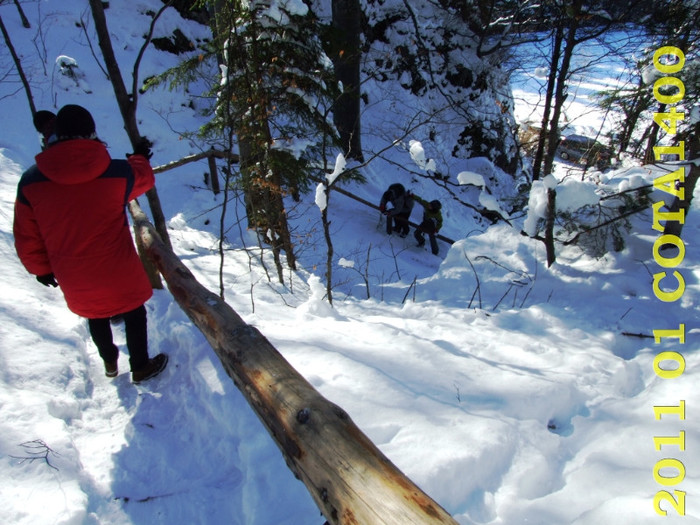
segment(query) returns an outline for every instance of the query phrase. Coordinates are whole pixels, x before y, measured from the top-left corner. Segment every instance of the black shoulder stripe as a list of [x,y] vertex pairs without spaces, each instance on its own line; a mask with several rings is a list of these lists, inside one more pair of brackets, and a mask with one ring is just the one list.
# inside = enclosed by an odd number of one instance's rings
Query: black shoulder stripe
[[31,184],[49,181],[49,179],[42,173],[38,169],[36,165],[32,165],[22,176],[18,184],[17,197],[17,201],[25,205],[32,206],[24,194],[24,189]]
[[99,178],[124,178],[126,183],[124,198],[124,202],[126,205],[129,194],[130,195],[135,183],[135,178],[132,169],[127,160],[121,159],[113,159],[105,172]]

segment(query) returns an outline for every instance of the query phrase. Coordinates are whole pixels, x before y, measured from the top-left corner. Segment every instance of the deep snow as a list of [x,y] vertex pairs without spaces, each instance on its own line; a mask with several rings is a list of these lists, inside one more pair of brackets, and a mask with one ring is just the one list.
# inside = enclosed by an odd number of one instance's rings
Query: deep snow
[[[463,208],[445,200],[445,235],[458,241],[450,247],[442,242],[439,258],[415,247],[412,239],[387,238],[377,213],[335,192],[328,201],[337,261],[333,309],[319,292],[325,255],[314,191],[291,211],[300,246],[301,270],[288,273],[286,287],[268,278],[259,263],[241,247],[256,245],[251,233],[241,230],[230,213],[225,275],[227,301],[248,322],[256,326],[323,395],[343,407],[385,454],[462,524],[605,524],[700,523],[699,416],[694,409],[698,379],[699,213],[691,209],[683,233],[687,253],[681,268],[687,287],[681,301],[662,304],[652,293],[651,274],[660,271],[652,257],[651,211],[636,217],[624,251],[593,260],[575,248],[560,249],[555,266],[545,268],[543,245],[502,224],[488,229],[463,218]],[[11,226],[16,183],[39,149],[23,92],[3,80],[0,104],[4,124],[0,139],[0,223],[3,277],[0,283],[0,522],[11,524],[323,524],[323,520],[304,487],[287,469],[276,446],[226,375],[212,350],[165,290],[148,301],[150,348],[170,353],[171,361],[163,375],[138,387],[131,384],[125,369],[116,380],[106,379],[84,321],[67,311],[59,291],[42,287],[22,267],[14,252]],[[80,102],[91,110],[115,158],[129,151],[111,90],[74,22],[90,13],[63,1],[24,3],[34,28],[22,29],[14,5],[5,2],[0,12],[27,67],[40,109]],[[204,164],[158,175],[157,182],[176,251],[204,286],[218,291],[217,226],[221,201],[202,185]],[[142,98],[139,113],[143,133],[156,141],[154,166],[196,151],[178,135],[194,122],[181,96],[161,90]],[[653,511],[653,496],[662,487],[652,478],[655,463],[666,456],[683,461],[687,476],[675,489],[687,491],[686,517],[660,517]],[[145,0],[125,6],[112,1],[108,20],[120,59],[130,65],[149,20],[138,12],[158,2]],[[436,186],[394,167],[372,163],[365,171],[369,184],[351,187],[360,196],[377,202],[382,189],[398,178],[423,196],[436,196]],[[651,181],[660,171],[630,164],[596,178],[608,189]],[[680,350],[686,361],[685,373],[676,380],[655,376],[652,359],[661,350]],[[595,182],[579,183],[572,176],[560,185],[562,206],[595,192]],[[202,29],[167,10],[157,30],[166,35],[178,24],[190,37],[202,36]],[[685,322],[686,344],[652,342],[651,329],[674,328]],[[144,58],[143,77],[175,63],[173,57],[150,50]],[[59,55],[75,59],[81,74],[76,82],[52,69]],[[675,405],[686,400],[687,417],[654,419],[654,406]],[[686,431],[685,452],[669,445],[655,451],[653,437],[676,434]],[[419,135],[402,154],[405,165],[421,158]],[[48,73],[44,74],[34,42],[39,34],[45,38]],[[578,122],[595,129],[598,115],[585,112]],[[5,49],[0,54],[3,72],[12,68]],[[572,166],[559,164],[557,175],[561,180]],[[474,173],[472,166],[462,165],[453,171]]]

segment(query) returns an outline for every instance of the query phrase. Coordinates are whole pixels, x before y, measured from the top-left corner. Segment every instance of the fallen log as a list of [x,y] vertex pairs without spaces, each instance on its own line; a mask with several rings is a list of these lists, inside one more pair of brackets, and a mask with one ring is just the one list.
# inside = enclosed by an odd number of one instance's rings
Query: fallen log
[[362,432],[342,409],[321,396],[284,358],[257,329],[246,324],[230,306],[200,284],[171,250],[166,247],[136,201],[129,204],[137,233],[147,253],[163,276],[171,293],[183,310],[209,341],[227,373],[246,398],[277,444],[291,470],[306,486],[321,512],[330,524],[388,525],[457,524],[451,516],[401,472]]

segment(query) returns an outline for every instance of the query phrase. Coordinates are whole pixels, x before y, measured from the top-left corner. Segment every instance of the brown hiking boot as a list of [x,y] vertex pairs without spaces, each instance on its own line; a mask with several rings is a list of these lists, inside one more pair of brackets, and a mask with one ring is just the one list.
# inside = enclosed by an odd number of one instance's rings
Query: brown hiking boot
[[114,360],[116,361],[110,362],[105,361],[104,363],[105,371],[105,375],[110,378],[115,378],[118,374],[118,360]]
[[156,376],[164,370],[168,361],[168,355],[161,353],[150,359],[145,366],[138,370],[132,372],[132,381],[134,384],[138,384],[143,381],[150,379]]

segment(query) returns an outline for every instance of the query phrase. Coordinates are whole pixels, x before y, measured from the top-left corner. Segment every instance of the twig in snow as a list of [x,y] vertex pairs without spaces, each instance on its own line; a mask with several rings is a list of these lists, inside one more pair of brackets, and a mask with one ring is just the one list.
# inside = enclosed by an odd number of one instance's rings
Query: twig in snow
[[463,253],[474,273],[477,285],[477,286],[471,298],[469,303],[468,308],[471,308],[472,303],[475,296],[478,292],[479,300],[479,309],[482,309],[482,301],[480,289],[480,282],[478,274],[476,270],[468,256],[465,249]]
[[411,291],[411,289],[414,289],[414,303],[415,301],[415,289],[417,281],[417,276],[415,276],[414,279],[406,292],[406,293],[403,298],[401,304],[404,304],[408,296]]
[[32,462],[37,460],[44,459],[47,465],[54,470],[59,470],[49,462],[49,455],[52,454],[58,456],[61,455],[51,449],[43,440],[38,439],[26,442],[20,444],[27,452],[29,455],[24,457],[14,456],[9,456],[15,459],[19,459],[21,464],[28,461]]

